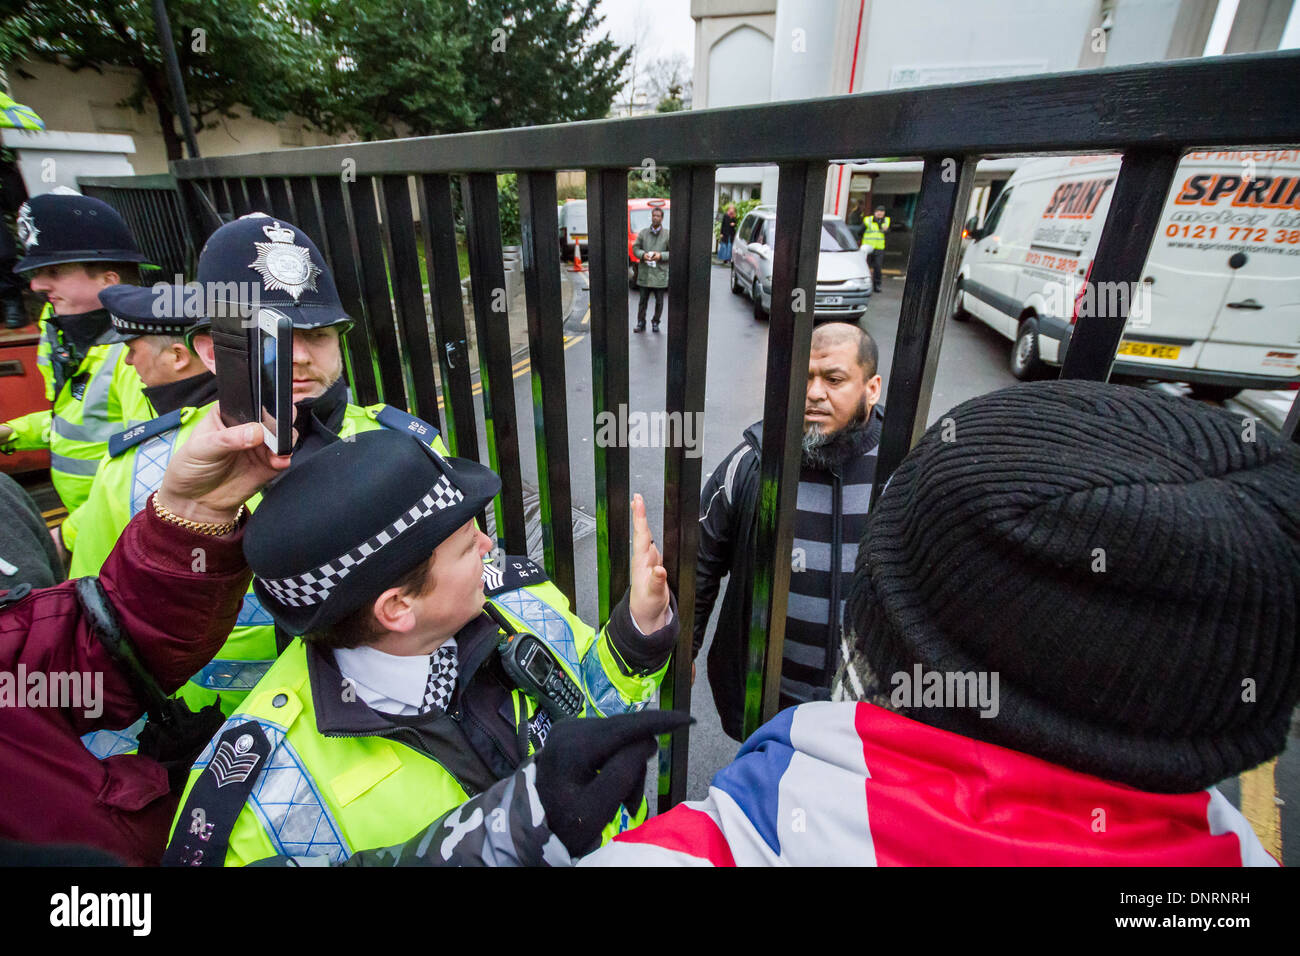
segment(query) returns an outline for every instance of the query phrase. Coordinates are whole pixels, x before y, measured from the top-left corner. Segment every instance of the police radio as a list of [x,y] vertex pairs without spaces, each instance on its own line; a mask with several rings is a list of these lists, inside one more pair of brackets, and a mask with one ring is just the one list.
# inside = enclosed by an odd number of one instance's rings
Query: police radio
[[555,719],[578,716],[584,707],[584,695],[577,683],[568,675],[554,651],[541,639],[525,631],[504,635],[498,646],[499,657],[506,672],[516,686],[537,699],[543,708]]

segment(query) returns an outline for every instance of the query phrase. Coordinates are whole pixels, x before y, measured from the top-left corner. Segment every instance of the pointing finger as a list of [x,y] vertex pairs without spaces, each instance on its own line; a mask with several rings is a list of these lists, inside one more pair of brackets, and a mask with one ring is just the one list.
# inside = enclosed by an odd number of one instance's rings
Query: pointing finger
[[646,517],[644,502],[640,493],[634,495],[632,503],[633,535],[633,546],[634,554],[641,556],[645,555],[652,546],[652,538]]

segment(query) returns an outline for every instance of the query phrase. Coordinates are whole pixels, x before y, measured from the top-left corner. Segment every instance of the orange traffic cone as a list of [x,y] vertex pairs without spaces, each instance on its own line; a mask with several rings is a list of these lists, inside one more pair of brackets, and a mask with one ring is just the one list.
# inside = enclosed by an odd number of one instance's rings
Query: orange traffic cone
[[580,243],[575,240],[574,243],[574,258],[572,268],[568,271],[580,273],[584,271],[580,251]]

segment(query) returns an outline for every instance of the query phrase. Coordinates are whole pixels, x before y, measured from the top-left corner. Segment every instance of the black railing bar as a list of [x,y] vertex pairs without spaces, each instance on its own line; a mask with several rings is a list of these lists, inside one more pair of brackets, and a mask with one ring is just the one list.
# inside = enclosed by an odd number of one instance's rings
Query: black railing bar
[[165,266],[168,282],[177,274],[183,274],[183,268],[175,257],[179,244],[175,241],[177,237],[169,229],[166,198],[167,194],[160,191],[144,193],[146,213],[151,219],[155,237],[155,241],[159,243],[159,252],[161,257],[167,260]]
[[1289,52],[1219,57],[719,109],[354,144],[341,144],[255,154],[176,161],[170,168],[179,177],[258,174],[337,175],[342,157],[354,160],[359,173],[636,167],[648,156],[661,165],[732,165],[860,156],[867,152],[904,156],[1113,151],[1184,144],[1208,147],[1293,141],[1300,138],[1300,117],[1293,105],[1300,96],[1300,53]]
[[532,383],[534,433],[544,565],[547,573],[576,609],[577,605],[575,566],[565,364],[562,291],[556,264],[559,255],[556,177],[551,173],[519,173],[518,179],[522,260]]
[[376,207],[375,180],[367,175],[344,185],[343,190],[348,200],[354,237],[359,255],[358,261],[362,296],[365,303],[373,349],[371,355],[376,370],[383,403],[406,410],[410,408],[405,388],[400,348],[394,317],[389,279]]
[[[1087,281],[1093,289],[1140,289],[1140,278],[1178,166],[1181,153],[1173,149],[1158,151],[1131,151],[1124,155]],[[1129,313],[1129,296],[1093,295],[1093,301],[1115,302],[1116,315],[1101,315],[1098,310],[1083,310],[1068,341],[1060,372],[1061,379],[1081,378],[1105,381],[1109,376]]]
[[442,387],[442,397],[447,436],[446,442],[453,455],[479,461],[479,448],[473,399],[466,328],[464,318],[449,177],[431,174],[417,179],[417,195],[425,244],[426,267],[429,279],[434,335]]
[[295,223],[292,214],[292,206],[286,179],[282,177],[265,177],[264,183],[268,207],[266,211],[278,219]]
[[[319,201],[314,179],[307,177],[287,177],[286,182],[291,196],[293,216],[292,222],[315,240],[328,261],[334,262],[329,245],[329,236],[322,223]],[[337,267],[331,270],[337,272]]]
[[77,182],[80,187],[123,189],[127,190],[176,189],[176,178],[168,171],[168,173],[142,174],[127,176],[77,176]]
[[338,177],[321,177],[316,183],[319,200],[319,216],[328,244],[327,260],[330,264],[343,307],[356,322],[346,336],[346,357],[355,400],[362,404],[372,404],[379,400],[376,369],[372,358],[374,351],[370,337],[371,323],[367,312],[358,268],[360,255],[342,182]]
[[748,639],[743,736],[747,737],[777,712],[792,551],[807,370],[809,361],[826,166],[820,163],[782,164],[778,181],[778,208],[786,210],[786,222],[800,222],[800,229],[778,229],[774,239],[772,296],[768,339],[762,451],[760,464],[752,606]]
[[943,160],[929,160],[925,166],[914,220],[913,241],[906,267],[906,278],[886,395],[881,397],[888,411],[882,431],[871,495],[873,505],[886,481],[926,428],[940,349],[954,291],[956,273],[962,254],[960,235],[975,176],[975,163],[971,159],[953,169],[946,168]]
[[428,316],[425,310],[408,177],[404,176],[386,176],[380,181],[384,226],[391,258],[391,280],[397,312],[399,340],[404,360],[402,365],[406,388],[412,404],[411,412],[432,424],[437,422],[437,399],[432,350],[428,330]]
[[518,429],[509,338],[508,307],[501,247],[496,173],[481,172],[461,178],[471,278],[471,288],[478,352],[489,465],[501,477],[502,489],[495,501],[496,532],[508,554],[525,555],[527,551]]
[[239,218],[249,213],[251,209],[247,193],[246,179],[242,177],[228,177],[225,181],[231,204],[231,213],[234,218]]
[[270,214],[268,197],[266,191],[263,176],[252,176],[245,180],[245,188],[248,199],[250,212],[255,211]]
[[[714,168],[707,166],[675,168],[672,183],[673,228],[670,233],[666,406],[669,424],[675,419],[680,423],[676,441],[666,448],[664,466],[663,557],[669,583],[677,599],[680,630],[672,662],[660,686],[660,708],[689,712],[691,708],[695,591],[702,464],[702,427],[706,387],[712,246]],[[671,734],[660,758],[659,813],[686,798],[689,727]],[[697,444],[691,449],[686,444],[688,436]]]
[[[603,412],[618,417],[620,406],[629,402],[629,339],[626,236],[627,224],[627,170],[587,170],[590,320],[590,344],[592,368],[593,435]],[[593,440],[597,551],[598,620],[605,621],[628,586],[630,563],[630,450],[620,442],[609,447]]]

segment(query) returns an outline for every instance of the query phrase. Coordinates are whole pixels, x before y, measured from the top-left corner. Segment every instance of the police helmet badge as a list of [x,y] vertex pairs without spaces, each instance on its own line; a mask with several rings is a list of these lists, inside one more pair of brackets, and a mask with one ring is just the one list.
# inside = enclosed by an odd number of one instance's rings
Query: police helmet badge
[[297,302],[305,288],[316,292],[315,278],[322,270],[312,262],[309,249],[296,244],[294,231],[273,220],[271,224],[264,226],[262,230],[271,241],[266,243],[256,242],[258,257],[248,265],[261,275],[264,287],[269,291],[286,290]]
[[261,759],[261,755],[251,751],[254,742],[251,734],[241,734],[232,745],[227,739],[221,742],[210,764],[210,768],[218,788],[231,784],[245,781]]
[[27,250],[38,245],[39,230],[35,224],[29,204],[25,201],[19,208],[16,218],[17,236]]

